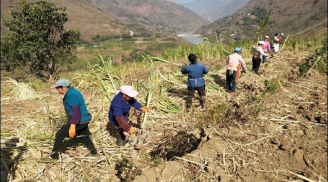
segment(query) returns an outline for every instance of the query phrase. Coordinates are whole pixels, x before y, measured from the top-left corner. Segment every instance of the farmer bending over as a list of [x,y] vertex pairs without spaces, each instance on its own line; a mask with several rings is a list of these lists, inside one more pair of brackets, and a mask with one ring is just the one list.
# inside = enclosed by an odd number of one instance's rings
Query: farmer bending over
[[134,90],[132,86],[127,85],[123,85],[125,86],[120,87],[120,91],[113,99],[111,103],[109,111],[108,116],[109,121],[112,123],[117,130],[120,136],[120,139],[117,144],[120,146],[124,146],[126,143],[126,136],[129,132],[130,134],[135,133],[135,132],[134,128],[128,123],[129,112],[132,106],[138,110],[143,111],[149,111],[149,107],[145,106],[142,106],[135,98],[138,94],[138,92]]
[[192,104],[192,98],[196,89],[200,97],[200,105],[204,110],[205,104],[205,81],[203,77],[203,74],[207,74],[208,73],[208,69],[201,63],[196,62],[196,57],[194,54],[190,54],[188,57],[190,64],[184,68],[180,65],[182,74],[188,74],[188,80],[187,84],[188,88],[188,96],[187,100],[186,105],[187,110],[189,110]]

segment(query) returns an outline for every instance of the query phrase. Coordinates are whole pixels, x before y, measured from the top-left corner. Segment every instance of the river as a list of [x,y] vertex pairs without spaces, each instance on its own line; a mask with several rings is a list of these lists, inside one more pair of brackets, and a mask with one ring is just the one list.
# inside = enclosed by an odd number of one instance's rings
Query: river
[[201,44],[202,43],[202,39],[199,34],[185,33],[180,33],[182,34],[177,34],[177,36],[183,38],[192,44],[197,45]]

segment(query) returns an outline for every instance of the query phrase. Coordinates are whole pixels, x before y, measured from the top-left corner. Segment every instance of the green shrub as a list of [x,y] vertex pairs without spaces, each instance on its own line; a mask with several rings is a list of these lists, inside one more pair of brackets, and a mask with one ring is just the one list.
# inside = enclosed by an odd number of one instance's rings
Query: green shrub
[[211,114],[211,120],[217,122],[215,123],[208,123],[211,124],[218,124],[220,127],[225,126],[226,122],[226,114],[228,110],[228,108],[226,104],[220,104],[216,106],[215,106],[212,111]]
[[306,74],[304,73],[308,73],[307,72],[310,68],[308,65],[304,64],[303,64],[299,66],[299,71],[301,75]]
[[32,86],[30,87],[36,91],[38,91],[44,88],[46,88],[50,86],[48,83],[49,82],[46,82],[40,79],[35,79],[31,81],[29,85]]
[[315,67],[315,68],[319,73],[323,73],[327,74],[327,58],[323,58],[319,61],[318,62]]
[[270,82],[267,80],[265,80],[264,83],[266,89],[265,90],[262,95],[264,96],[265,95],[269,93],[274,93],[275,91],[276,90],[280,87],[278,82]]

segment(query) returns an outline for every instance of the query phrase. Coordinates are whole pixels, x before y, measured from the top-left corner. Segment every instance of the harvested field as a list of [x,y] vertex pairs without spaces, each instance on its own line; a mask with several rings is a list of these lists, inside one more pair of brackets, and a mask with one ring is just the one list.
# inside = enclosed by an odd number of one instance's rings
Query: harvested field
[[[19,95],[12,93],[1,99],[1,181],[201,181],[327,181],[327,74],[318,72],[313,68],[302,74],[299,69],[302,64],[314,65],[318,57],[306,52],[296,53],[284,51],[260,66],[260,76],[251,72],[251,59],[246,59],[248,72],[240,77],[236,92],[233,96],[225,91],[225,69],[211,73],[211,68],[224,65],[225,61],[213,62],[209,61],[203,62],[210,69],[210,74],[206,75],[207,89],[206,111],[201,111],[196,97],[193,102],[194,106],[190,112],[186,112],[184,105],[186,93],[185,76],[181,75],[177,67],[163,63],[153,65],[158,71],[158,89],[154,92],[146,122],[140,133],[129,137],[129,144],[120,148],[116,144],[116,132],[108,122],[107,115],[110,102],[96,86],[91,84],[92,74],[72,78],[75,87],[83,93],[89,110],[94,115],[90,128],[93,141],[100,155],[99,157],[85,157],[90,151],[77,139],[67,139],[62,146],[60,160],[53,163],[42,163],[40,159],[50,154],[54,140],[55,133],[65,120],[65,113],[62,106],[61,97],[56,91],[46,88],[38,93],[28,92],[32,95],[25,99],[17,99]],[[123,77],[122,82],[128,84],[135,84],[137,79],[146,80],[148,68],[132,71]],[[130,119],[135,128],[141,125],[143,114],[132,109]],[[147,92],[140,87],[137,99],[144,104]]]

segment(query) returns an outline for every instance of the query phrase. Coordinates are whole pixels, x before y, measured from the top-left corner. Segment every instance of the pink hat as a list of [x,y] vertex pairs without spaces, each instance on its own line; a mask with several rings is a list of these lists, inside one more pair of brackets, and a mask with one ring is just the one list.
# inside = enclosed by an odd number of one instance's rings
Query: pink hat
[[265,39],[269,39],[269,36],[265,36]]
[[120,88],[120,92],[129,96],[130,97],[134,97],[138,95],[139,93],[132,88],[134,87],[127,85],[122,86]]

